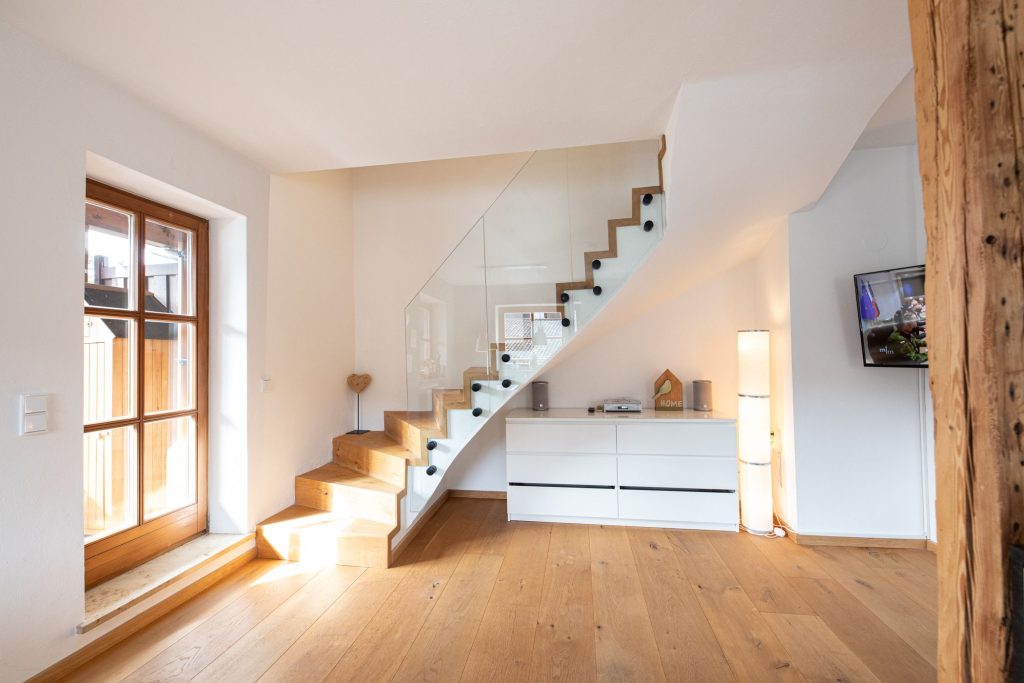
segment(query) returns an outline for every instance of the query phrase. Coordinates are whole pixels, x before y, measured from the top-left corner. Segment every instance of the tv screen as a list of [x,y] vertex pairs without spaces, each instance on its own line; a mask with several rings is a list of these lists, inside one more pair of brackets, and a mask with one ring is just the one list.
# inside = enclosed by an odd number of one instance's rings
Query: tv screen
[[858,312],[863,360],[865,366],[922,368],[928,366],[928,349],[926,331],[925,267],[921,265],[853,275]]

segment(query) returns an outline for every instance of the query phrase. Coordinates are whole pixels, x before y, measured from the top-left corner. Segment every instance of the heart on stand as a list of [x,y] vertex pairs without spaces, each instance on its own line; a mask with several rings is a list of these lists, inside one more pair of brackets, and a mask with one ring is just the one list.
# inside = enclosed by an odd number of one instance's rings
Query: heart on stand
[[357,394],[361,393],[371,384],[371,376],[368,374],[351,374],[347,379],[348,386]]

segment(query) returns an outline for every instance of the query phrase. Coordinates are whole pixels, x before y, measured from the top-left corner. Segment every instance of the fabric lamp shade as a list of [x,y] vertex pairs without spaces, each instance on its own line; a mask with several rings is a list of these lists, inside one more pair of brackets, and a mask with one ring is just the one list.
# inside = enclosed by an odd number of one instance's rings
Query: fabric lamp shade
[[738,331],[738,414],[737,418],[740,488],[741,524],[747,531],[762,534],[771,533],[774,527],[771,470],[770,368],[769,333],[764,330]]
[[771,459],[771,452],[770,435],[771,431],[770,418],[770,399],[766,397],[751,397],[740,395],[738,399],[738,445],[740,457],[744,462],[760,464],[769,464]]
[[741,463],[739,473],[741,509],[741,524],[748,531],[763,534],[771,533],[774,527],[772,493],[771,470],[770,466],[764,466]]
[[739,385],[738,392],[741,396],[768,396],[770,392],[770,379],[769,332],[765,330],[746,330],[738,332],[738,357],[739,361],[738,374]]

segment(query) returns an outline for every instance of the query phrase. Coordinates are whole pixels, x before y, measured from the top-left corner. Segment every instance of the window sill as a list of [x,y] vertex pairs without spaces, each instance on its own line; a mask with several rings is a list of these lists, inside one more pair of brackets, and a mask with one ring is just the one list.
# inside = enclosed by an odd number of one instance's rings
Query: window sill
[[85,594],[85,618],[76,628],[77,633],[84,634],[119,615],[171,585],[180,582],[187,586],[189,576],[201,573],[206,566],[242,546],[254,543],[254,534],[205,534],[116,577],[89,589]]

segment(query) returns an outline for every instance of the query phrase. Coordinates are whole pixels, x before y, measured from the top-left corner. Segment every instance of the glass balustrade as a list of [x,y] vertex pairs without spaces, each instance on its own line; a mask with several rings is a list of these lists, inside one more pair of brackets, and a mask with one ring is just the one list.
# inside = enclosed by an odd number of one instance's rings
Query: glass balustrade
[[664,201],[660,191],[659,140],[642,141],[535,152],[405,308],[408,411],[431,411],[440,391],[455,407],[447,412],[448,435],[429,456],[439,471],[429,478],[416,467],[409,483],[412,509],[418,511],[457,452],[515,392],[533,379],[606,305],[659,242],[664,232]]

